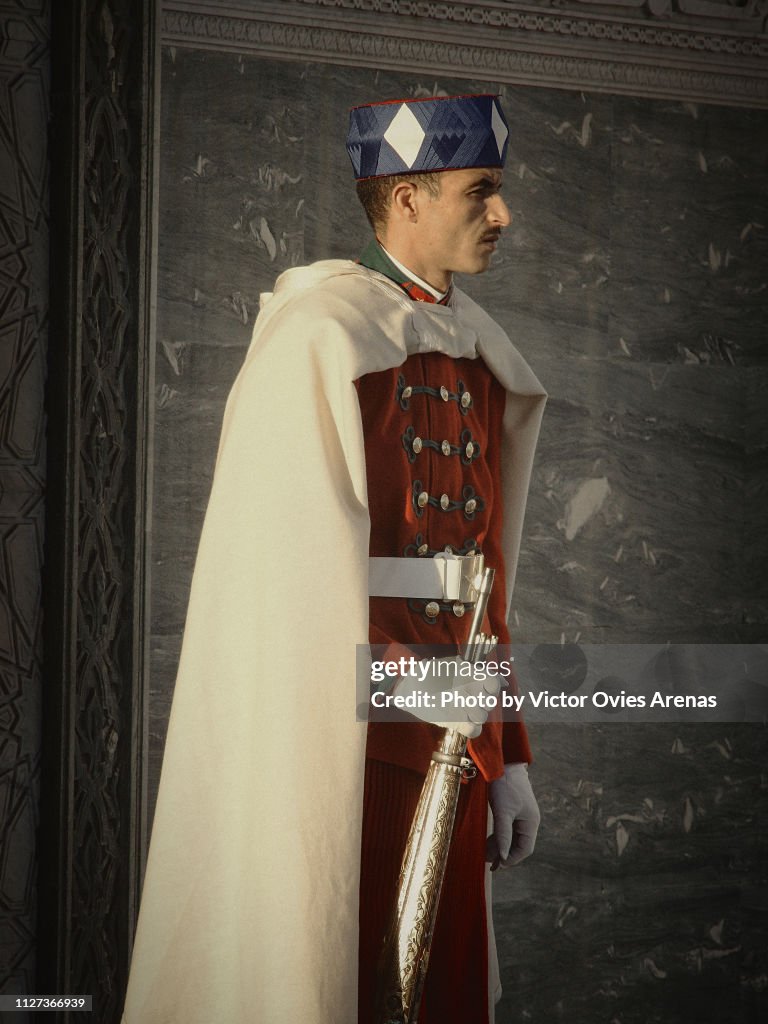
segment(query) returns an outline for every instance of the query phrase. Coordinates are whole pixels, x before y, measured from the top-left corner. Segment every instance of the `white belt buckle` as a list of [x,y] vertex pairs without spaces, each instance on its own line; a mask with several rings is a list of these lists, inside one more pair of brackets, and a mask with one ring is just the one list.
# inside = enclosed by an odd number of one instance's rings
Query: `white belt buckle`
[[443,600],[458,602],[465,604],[474,604],[477,599],[484,566],[484,557],[482,553],[475,553],[462,556],[439,551],[434,557],[434,561],[442,561],[443,593]]

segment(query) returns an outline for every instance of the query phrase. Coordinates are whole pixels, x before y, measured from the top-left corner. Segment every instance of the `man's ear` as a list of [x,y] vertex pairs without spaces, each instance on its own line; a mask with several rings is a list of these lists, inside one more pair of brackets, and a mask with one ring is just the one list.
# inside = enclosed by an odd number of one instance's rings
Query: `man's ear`
[[413,223],[418,219],[419,205],[419,189],[413,181],[403,178],[394,187],[391,195],[390,216],[398,220]]

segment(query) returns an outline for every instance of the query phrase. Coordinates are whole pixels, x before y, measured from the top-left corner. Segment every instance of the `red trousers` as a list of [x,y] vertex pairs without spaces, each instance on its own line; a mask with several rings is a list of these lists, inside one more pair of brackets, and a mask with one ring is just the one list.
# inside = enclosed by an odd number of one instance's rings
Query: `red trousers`
[[[488,1024],[488,961],[484,861],[487,818],[487,784],[480,775],[462,786],[453,839],[442,892],[418,1024]],[[374,1014],[377,966],[393,906],[403,850],[424,779],[419,773],[383,762],[366,760],[361,872],[359,1004],[359,1024],[377,1024]]]

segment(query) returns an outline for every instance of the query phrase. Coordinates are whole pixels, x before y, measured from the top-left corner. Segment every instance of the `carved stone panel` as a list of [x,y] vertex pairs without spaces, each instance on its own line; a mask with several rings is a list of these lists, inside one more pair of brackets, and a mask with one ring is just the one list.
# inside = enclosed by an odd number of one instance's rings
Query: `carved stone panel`
[[11,993],[34,992],[37,897],[37,828],[39,791],[42,670],[42,626],[40,579],[43,562],[45,463],[45,421],[43,397],[48,336],[48,173],[47,128],[49,100],[49,4],[46,0],[34,5],[5,0],[0,5],[3,26],[0,38],[0,922],[0,991]]
[[527,4],[489,0],[450,3],[431,0],[252,0],[238,3],[225,0],[167,0],[163,5],[162,29],[164,41],[181,45],[304,58],[308,60],[439,74],[449,67],[454,77],[491,79],[499,82],[753,106],[768,106],[768,45],[766,0],[741,0],[733,4],[708,0],[535,0]]

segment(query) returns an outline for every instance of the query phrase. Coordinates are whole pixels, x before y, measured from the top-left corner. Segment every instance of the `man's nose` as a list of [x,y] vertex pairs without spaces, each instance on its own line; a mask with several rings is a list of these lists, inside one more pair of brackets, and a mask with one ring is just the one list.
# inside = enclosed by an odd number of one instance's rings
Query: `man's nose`
[[512,221],[512,215],[506,203],[500,194],[497,193],[492,197],[489,209],[489,218],[493,223],[506,228]]

